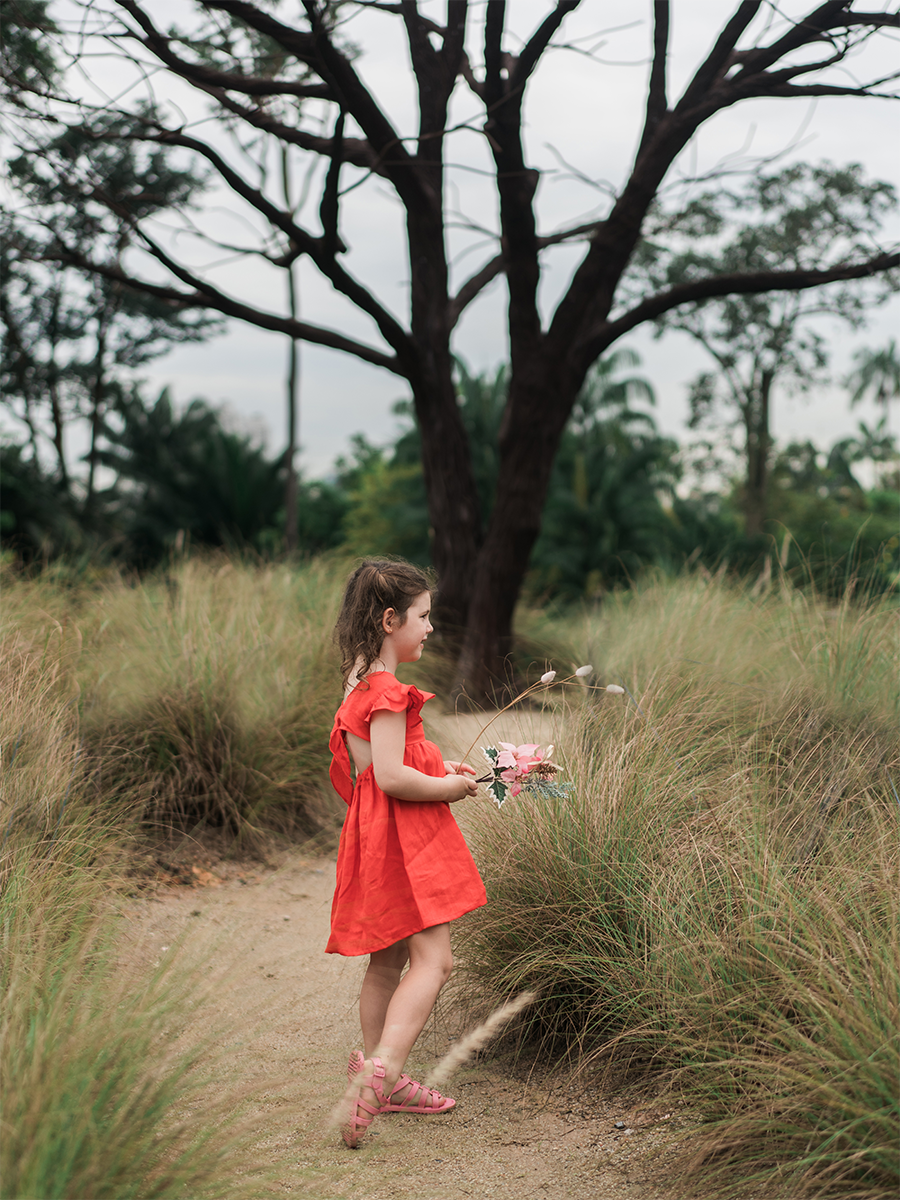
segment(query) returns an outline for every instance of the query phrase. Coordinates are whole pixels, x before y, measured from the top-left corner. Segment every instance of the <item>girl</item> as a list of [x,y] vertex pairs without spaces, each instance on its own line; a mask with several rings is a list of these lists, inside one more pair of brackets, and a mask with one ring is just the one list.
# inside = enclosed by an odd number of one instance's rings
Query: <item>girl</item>
[[[418,660],[430,631],[431,591],[427,577],[410,563],[367,560],[348,581],[335,633],[341,653],[345,692],[330,739],[332,782],[348,806],[339,849],[328,953],[370,956],[360,996],[360,1017],[365,1051],[351,1054],[343,1138],[354,1149],[377,1113],[401,1111],[427,1114],[448,1111],[456,1102],[400,1073],[452,969],[449,922],[487,902],[484,887],[448,804],[476,794],[471,766],[443,760],[437,746],[425,740],[420,709],[433,695],[400,683],[394,675],[399,664]],[[350,758],[355,766],[355,785],[351,779]]]

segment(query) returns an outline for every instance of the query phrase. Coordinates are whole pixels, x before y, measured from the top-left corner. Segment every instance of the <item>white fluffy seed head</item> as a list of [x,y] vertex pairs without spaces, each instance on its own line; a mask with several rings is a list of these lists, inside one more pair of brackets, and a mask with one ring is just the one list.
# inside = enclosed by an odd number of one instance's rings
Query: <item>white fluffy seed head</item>
[[548,684],[552,682],[556,675],[556,670],[550,670],[542,675],[540,679],[540,683],[544,684]]
[[617,695],[625,694],[625,689],[619,685],[612,684],[606,685],[605,690],[609,693]]
[[592,665],[583,665],[576,670],[575,673],[576,677],[587,677],[593,670]]

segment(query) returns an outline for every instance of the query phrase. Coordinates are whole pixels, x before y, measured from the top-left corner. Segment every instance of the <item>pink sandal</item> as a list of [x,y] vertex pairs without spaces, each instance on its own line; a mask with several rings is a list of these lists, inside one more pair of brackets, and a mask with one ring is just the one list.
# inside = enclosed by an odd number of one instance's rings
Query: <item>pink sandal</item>
[[[402,1112],[423,1115],[428,1115],[446,1112],[455,1107],[455,1099],[443,1096],[438,1090],[428,1088],[402,1073],[386,1102],[379,1111],[384,1112]],[[405,1086],[410,1087],[404,1103],[391,1103],[394,1096]]]
[[[356,1149],[377,1114],[385,1110],[384,1106],[387,1102],[382,1087],[385,1071],[380,1059],[374,1058],[372,1075],[365,1077],[359,1070],[354,1074],[346,1095],[346,1114],[342,1129],[343,1140],[349,1148]],[[359,1095],[363,1087],[369,1087],[374,1091],[377,1102],[376,1107]]]
[[[446,1097],[436,1090],[427,1088],[404,1073],[399,1079],[392,1092],[378,1112],[407,1112],[420,1115],[430,1115],[446,1112],[455,1107],[456,1100]],[[360,1051],[354,1051],[350,1054],[347,1070],[348,1083],[352,1083],[364,1065],[364,1054]],[[407,1101],[411,1096],[417,1100],[415,1104],[405,1103],[391,1104],[392,1096],[405,1086],[409,1086]]]

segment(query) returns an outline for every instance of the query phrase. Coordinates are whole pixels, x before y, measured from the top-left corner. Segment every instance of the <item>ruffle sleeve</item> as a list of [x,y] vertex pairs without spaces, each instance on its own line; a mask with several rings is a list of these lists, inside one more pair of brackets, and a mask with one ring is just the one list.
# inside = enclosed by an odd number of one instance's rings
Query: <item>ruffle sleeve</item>
[[342,728],[366,740],[370,740],[369,726],[372,715],[378,711],[408,712],[417,717],[425,702],[433,697],[433,693],[424,693],[414,686],[401,684],[391,673],[384,671],[370,675],[350,693],[339,711],[338,715]]
[[370,740],[370,721],[373,713],[380,711],[407,712],[407,721],[417,718],[425,702],[434,697],[433,693],[423,692],[413,685],[402,685],[391,672],[377,672],[368,676],[350,692],[337,712],[329,744],[333,758],[329,773],[333,786],[348,805],[352,801],[353,785],[349,755],[344,736],[346,731],[366,740]]

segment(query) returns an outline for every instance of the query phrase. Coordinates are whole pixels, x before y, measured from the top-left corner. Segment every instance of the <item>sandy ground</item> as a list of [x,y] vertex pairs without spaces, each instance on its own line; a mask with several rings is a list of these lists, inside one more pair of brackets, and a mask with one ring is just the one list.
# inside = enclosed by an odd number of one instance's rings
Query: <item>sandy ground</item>
[[[444,1089],[459,1101],[451,1113],[430,1118],[392,1114],[377,1118],[359,1151],[349,1151],[328,1119],[342,1088],[348,1053],[359,1046],[356,1004],[365,961],[324,955],[334,875],[334,858],[310,858],[294,852],[274,867],[219,862],[189,867],[182,873],[192,884],[166,883],[127,904],[127,959],[139,975],[171,955],[198,965],[210,982],[207,999],[189,1016],[181,1035],[187,1042],[219,1028],[228,1030],[219,1048],[222,1086],[235,1087],[240,1080],[256,1082],[250,1106],[263,1121],[261,1151],[274,1170],[273,1195],[371,1200],[410,1196],[425,1200],[460,1200],[471,1197],[521,1200],[522,1194],[564,1200],[662,1200],[670,1194],[659,1180],[659,1163],[652,1153],[678,1124],[678,1113],[633,1108],[622,1097],[530,1071],[500,1054],[461,1069]],[[465,1029],[453,1006],[442,1002],[413,1052],[409,1071],[420,1079]],[[471,738],[470,721],[457,731],[446,718],[440,724],[441,744],[449,756]]]

